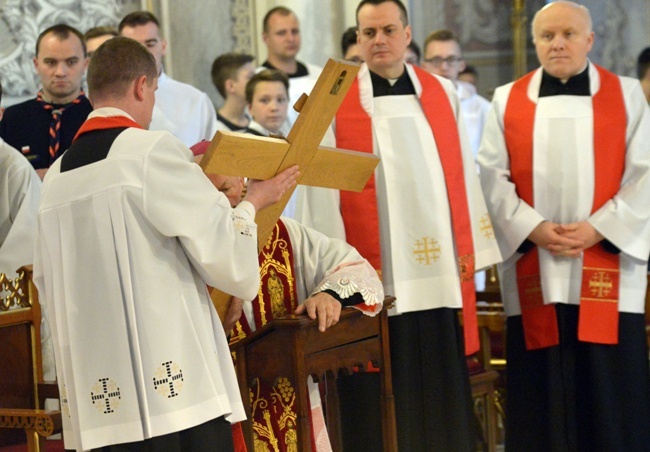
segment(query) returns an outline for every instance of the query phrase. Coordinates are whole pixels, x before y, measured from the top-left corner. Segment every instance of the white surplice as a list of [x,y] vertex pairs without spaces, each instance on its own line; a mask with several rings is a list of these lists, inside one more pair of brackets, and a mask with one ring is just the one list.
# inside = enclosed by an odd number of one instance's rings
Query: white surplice
[[[41,196],[42,181],[28,160],[15,149],[7,144],[0,137],[0,272],[5,274],[8,278],[13,279],[17,277],[17,270],[24,265],[32,265],[34,254],[34,239],[36,228],[37,214]],[[45,380],[55,380],[54,372],[55,366],[49,327],[46,319],[42,318],[41,339],[43,372]],[[0,291],[0,296],[9,296],[7,292]]]
[[[399,299],[389,314],[397,314],[443,307],[462,308],[458,258],[456,253],[446,185],[437,147],[419,100],[422,88],[411,66],[407,64],[406,68],[415,88],[416,95],[407,95],[374,97],[369,70],[364,63],[358,75],[361,105],[372,118],[374,151],[381,159],[376,175],[382,261],[382,277],[386,293],[393,294]],[[460,106],[454,85],[448,80],[433,75],[441,82],[448,96],[459,127],[464,173],[477,269],[484,268],[499,261],[500,257],[481,190],[471,149],[460,115]]]
[[[167,132],[128,128],[117,137],[105,159],[61,174],[61,158],[51,167],[44,181],[36,238],[34,266],[35,280],[52,329],[63,412],[66,448],[90,449],[106,445],[137,441],[190,428],[224,415],[232,422],[246,418],[225,334],[208,294],[206,283],[246,300],[254,299],[259,285],[255,208],[246,201],[233,210],[225,196],[217,191],[194,162],[191,151]],[[101,108],[88,116],[128,116],[119,109]]]
[[36,219],[42,185],[40,179],[27,159],[20,152],[9,145],[0,138],[0,272],[4,273],[10,278],[15,278],[17,269],[24,265],[32,264],[34,235],[36,227]]
[[461,112],[474,158],[476,159],[477,157],[483,132],[487,119],[490,107],[490,102],[478,94],[475,87],[468,83],[457,81],[456,84],[458,96],[460,100]]
[[166,130],[173,134],[187,146],[191,146],[203,140],[211,141],[218,128],[215,108],[207,94],[188,84],[180,82],[171,78],[162,72],[158,80],[158,88],[155,94],[156,100],[149,130]]
[[[505,261],[500,266],[503,299],[507,315],[521,314],[516,282],[516,263],[520,257],[517,249],[539,223],[545,220],[560,223],[587,221],[608,240],[621,250],[619,312],[643,313],[646,288],[647,261],[650,250],[650,123],[650,113],[637,80],[620,77],[627,115],[625,170],[620,191],[591,215],[594,194],[593,119],[592,97],[588,96],[573,96],[561,95],[538,98],[542,72],[540,68],[531,79],[528,89],[528,98],[537,104],[533,140],[534,153],[533,162],[534,208],[519,198],[510,180],[509,159],[505,145],[503,118],[512,83],[497,89],[479,155],[481,179],[493,220],[500,248]],[[546,250],[539,248],[542,289],[545,303],[579,304],[582,275],[582,259],[554,257]],[[590,63],[589,70],[591,94],[597,93],[600,87],[599,71]]]
[[322,71],[321,67],[308,63],[302,63],[307,67],[308,73],[307,75],[299,77],[293,77],[289,79],[289,106],[287,119],[284,124],[282,130],[288,136],[289,131],[295,122],[299,114],[293,107],[293,106],[303,94],[309,95]]

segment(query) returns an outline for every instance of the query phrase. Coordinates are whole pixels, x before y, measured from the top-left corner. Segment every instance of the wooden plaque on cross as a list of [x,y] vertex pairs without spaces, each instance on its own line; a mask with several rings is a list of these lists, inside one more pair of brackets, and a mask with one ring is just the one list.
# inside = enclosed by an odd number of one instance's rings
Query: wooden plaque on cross
[[[371,154],[319,146],[359,69],[358,65],[342,61],[329,59],[309,96],[303,94],[294,107],[300,112],[286,139],[262,137],[234,132],[217,132],[200,164],[205,173],[245,177],[255,179],[266,180],[294,165],[299,165],[300,173],[298,184],[353,191],[362,190],[379,162],[379,158]],[[278,203],[257,212],[256,221],[258,228],[258,250],[262,248],[295,189],[286,192]],[[227,313],[229,296],[215,289],[210,294],[222,321]]]

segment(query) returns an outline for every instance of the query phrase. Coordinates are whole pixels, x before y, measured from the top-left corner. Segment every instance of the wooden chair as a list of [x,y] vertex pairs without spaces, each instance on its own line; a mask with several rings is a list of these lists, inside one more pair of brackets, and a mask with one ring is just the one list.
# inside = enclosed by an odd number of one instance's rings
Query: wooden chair
[[479,331],[482,347],[478,358],[486,369],[493,369],[498,371],[503,374],[506,366],[505,349],[506,330],[505,325],[505,315],[501,295],[497,268],[495,264],[486,271],[486,285],[485,290],[476,292],[477,304],[477,312],[479,324]]
[[41,310],[36,289],[31,280],[32,274],[31,267],[22,267],[18,273],[18,277],[13,280],[0,272],[0,293],[3,289],[7,295],[0,297],[0,375],[0,446],[25,442],[18,430],[23,429],[27,437],[27,443],[29,452],[45,450],[45,438],[61,431],[61,411],[46,411],[42,409],[45,398],[58,398],[58,389],[55,382],[45,382],[43,378],[41,347]]
[[[342,312],[339,323],[322,334],[318,329],[318,322],[305,316],[292,316],[276,319],[242,340],[231,345],[231,349],[237,356],[236,367],[241,393],[248,394],[254,379],[259,378],[271,384],[280,376],[287,379],[296,392],[296,429],[298,436],[298,451],[311,451],[309,415],[310,404],[307,388],[307,378],[310,374],[318,381],[324,381],[327,388],[326,406],[328,431],[334,451],[342,450],[340,435],[340,423],[335,379],[342,368],[351,372],[354,366],[362,366],[370,361],[380,367],[381,391],[382,427],[384,450],[397,451],[397,441],[388,338],[388,325],[387,310],[394,297],[384,301],[384,310],[375,317],[369,317],[354,309],[347,309]],[[248,420],[242,424],[248,450],[253,450],[253,430],[250,403],[244,403]]]
[[476,357],[470,357],[467,364],[470,369],[470,381],[474,403],[474,411],[479,423],[482,436],[482,449],[492,452],[496,449],[496,445],[499,441],[499,417],[505,419],[502,401],[504,372],[506,364],[505,355],[505,316],[501,299],[497,269],[495,265],[486,271],[486,287],[484,291],[477,292],[477,316],[479,331],[480,349]]

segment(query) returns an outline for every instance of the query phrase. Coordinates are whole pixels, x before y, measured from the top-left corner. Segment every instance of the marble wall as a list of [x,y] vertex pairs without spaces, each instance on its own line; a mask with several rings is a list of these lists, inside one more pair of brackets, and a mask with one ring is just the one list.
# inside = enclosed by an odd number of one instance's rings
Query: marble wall
[[[284,5],[294,10],[301,21],[303,44],[299,59],[323,66],[328,57],[340,57],[340,37],[345,28],[355,23],[354,11],[359,0],[0,0],[0,73],[5,89],[3,106],[34,95],[39,86],[32,63],[34,43],[39,31],[52,24],[63,21],[84,31],[99,24],[116,24],[125,13],[142,8],[149,8],[161,19],[168,44],[168,54],[165,59],[165,70],[176,79],[192,84],[207,92],[217,107],[222,102],[210,79],[210,67],[215,57],[222,53],[235,50],[257,55],[260,62],[265,59],[265,50],[261,38],[261,23],[265,12],[273,6]],[[481,74],[479,91],[487,97],[495,87],[512,80],[511,0],[406,0],[415,41],[421,45],[429,31],[443,27],[452,29],[460,36],[467,62],[476,66]],[[646,0],[583,0],[584,4],[592,10],[596,40],[591,56],[592,60],[618,73],[633,76],[636,57],[641,50],[650,44],[650,2]],[[526,0],[529,24],[535,11],[545,4],[544,0]],[[528,64],[531,69],[538,64],[529,38]]]

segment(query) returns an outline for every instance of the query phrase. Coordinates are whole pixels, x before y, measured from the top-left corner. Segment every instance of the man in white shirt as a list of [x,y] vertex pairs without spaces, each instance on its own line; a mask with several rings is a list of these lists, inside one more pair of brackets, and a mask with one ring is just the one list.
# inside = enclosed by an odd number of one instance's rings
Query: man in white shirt
[[156,102],[151,123],[150,130],[167,130],[181,140],[187,147],[204,139],[211,140],[216,132],[217,124],[215,109],[207,94],[188,84],[177,81],[171,78],[164,73],[162,58],[165,54],[167,43],[160,35],[160,25],[158,20],[152,13],[145,11],[138,11],[129,14],[123,18],[118,27],[120,35],[134,39],[145,46],[155,58],[158,72],[158,89],[156,93]]
[[650,249],[650,164],[650,112],[638,81],[618,76],[591,63],[587,57],[595,40],[588,9],[572,2],[558,1],[547,5],[536,14],[532,24],[533,40],[542,67],[496,90],[479,155],[482,185],[504,261],[499,267],[503,302],[507,317],[507,396],[506,450],[546,451],[555,450],[580,451],[647,450],[650,440],[650,376],[644,314],[647,279],[647,262]]
[[[258,70],[262,70],[263,68],[280,70],[288,76],[290,81],[289,94],[289,102],[292,106],[303,93],[309,94],[316,82],[322,70],[321,67],[307,63],[303,63],[297,60],[297,55],[300,50],[301,44],[300,28],[298,19],[294,12],[283,6],[278,6],[268,11],[263,20],[263,39],[267,49],[267,59]],[[286,136],[297,117],[298,113],[290,107],[285,124],[282,129],[282,133]]]
[[45,178],[37,223],[33,274],[52,332],[62,406],[66,449],[186,451],[201,450],[233,450],[230,423],[242,420],[245,415],[223,327],[212,304],[206,283],[245,300],[254,298],[258,289],[257,231],[254,219],[256,211],[278,201],[295,183],[298,174],[296,166],[267,181],[254,181],[243,201],[233,210],[225,196],[216,190],[194,162],[191,151],[167,131],[145,131],[151,120],[158,74],[154,58],[142,45],[130,39],[116,36],[97,49],[88,70],[89,94],[95,109],[64,156],[56,161]]

